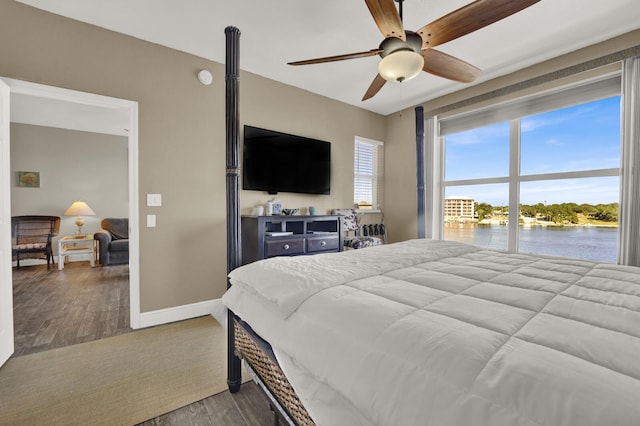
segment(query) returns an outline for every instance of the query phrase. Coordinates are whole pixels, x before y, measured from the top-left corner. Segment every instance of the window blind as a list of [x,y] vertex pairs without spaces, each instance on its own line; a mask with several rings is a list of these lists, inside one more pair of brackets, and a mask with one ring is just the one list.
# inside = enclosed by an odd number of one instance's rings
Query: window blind
[[366,203],[370,203],[373,208],[377,208],[382,204],[383,198],[383,187],[382,183],[383,171],[383,143],[362,138],[356,138],[354,144],[354,204]]
[[477,110],[472,112],[445,118],[439,120],[439,135],[443,136],[461,132],[484,126],[566,107],[619,95],[621,84],[621,76],[617,74],[596,80],[575,85],[564,89],[525,98]]

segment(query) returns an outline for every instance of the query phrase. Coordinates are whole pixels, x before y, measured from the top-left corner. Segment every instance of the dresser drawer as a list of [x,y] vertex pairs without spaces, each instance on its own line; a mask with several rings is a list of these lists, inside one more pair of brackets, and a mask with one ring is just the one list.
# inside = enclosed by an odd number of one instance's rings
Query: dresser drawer
[[276,239],[272,240],[265,240],[265,258],[269,257],[278,256],[289,255],[304,254],[304,239]]
[[327,237],[315,238],[309,238],[307,241],[307,252],[310,253],[322,251],[335,250],[339,248],[339,236],[325,236]]

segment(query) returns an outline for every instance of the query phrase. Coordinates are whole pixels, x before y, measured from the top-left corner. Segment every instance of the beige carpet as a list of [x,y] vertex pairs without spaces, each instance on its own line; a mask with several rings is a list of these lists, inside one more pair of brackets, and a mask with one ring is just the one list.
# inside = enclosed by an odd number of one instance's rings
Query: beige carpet
[[226,390],[226,331],[210,316],[133,332],[101,340],[10,359],[0,370],[0,425],[133,425]]

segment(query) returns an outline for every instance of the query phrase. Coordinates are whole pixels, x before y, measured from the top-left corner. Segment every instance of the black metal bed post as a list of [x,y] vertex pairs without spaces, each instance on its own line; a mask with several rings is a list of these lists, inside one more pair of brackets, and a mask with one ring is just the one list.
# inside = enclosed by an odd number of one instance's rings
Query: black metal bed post
[[425,238],[426,234],[425,211],[425,191],[424,148],[424,111],[422,106],[415,107],[416,133],[416,150],[417,172],[417,212],[418,238]]
[[[227,241],[227,274],[240,265],[241,254],[240,235],[240,221],[239,206],[240,202],[239,185],[240,170],[239,165],[239,105],[238,101],[239,83],[239,42],[240,32],[237,28],[229,26],[225,29],[226,41],[226,203]],[[228,358],[228,376],[227,381],[230,392],[235,393],[240,389],[241,381],[241,362],[235,353],[234,314],[228,310],[227,320],[228,326],[228,348],[227,352]],[[230,287],[229,280],[226,288]]]

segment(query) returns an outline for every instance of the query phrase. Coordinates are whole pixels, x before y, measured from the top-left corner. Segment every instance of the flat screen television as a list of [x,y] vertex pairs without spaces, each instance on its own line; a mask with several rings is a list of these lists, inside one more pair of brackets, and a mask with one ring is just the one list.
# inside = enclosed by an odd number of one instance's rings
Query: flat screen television
[[271,194],[286,192],[314,194],[330,194],[331,154],[331,144],[328,142],[244,125],[244,139],[242,176],[243,189],[265,191]]

